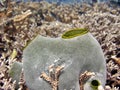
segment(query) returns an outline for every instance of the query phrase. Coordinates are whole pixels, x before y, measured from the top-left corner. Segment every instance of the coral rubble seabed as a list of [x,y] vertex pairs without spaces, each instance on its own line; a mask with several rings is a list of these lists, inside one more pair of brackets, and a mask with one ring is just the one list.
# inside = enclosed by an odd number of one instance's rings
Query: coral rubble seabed
[[[107,73],[106,88],[113,88],[112,90],[120,89],[120,7],[111,4],[101,3],[95,3],[91,5],[87,4],[84,3],[80,5],[80,4],[69,5],[65,4],[58,5],[55,3],[50,4],[44,1],[43,1],[39,3],[35,2],[34,3],[29,2],[23,3],[25,2],[10,2],[8,1],[6,5],[8,7],[0,6],[1,10],[0,11],[0,90],[14,90],[15,88],[15,81],[12,81],[12,79],[9,75],[8,72],[13,62],[17,61],[22,62],[22,56],[23,50],[30,41],[35,38],[38,34],[49,37],[56,37],[60,36],[66,31],[75,28],[88,28],[93,35],[99,42],[103,50],[104,54],[106,58]],[[19,84],[19,89],[22,90],[27,90],[27,88],[23,82],[25,82],[23,78],[21,78],[21,82]]]

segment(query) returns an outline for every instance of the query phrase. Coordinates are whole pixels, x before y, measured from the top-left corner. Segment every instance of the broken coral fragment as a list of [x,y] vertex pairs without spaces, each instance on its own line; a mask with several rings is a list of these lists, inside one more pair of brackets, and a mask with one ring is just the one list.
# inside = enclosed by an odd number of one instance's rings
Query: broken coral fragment
[[20,15],[15,16],[13,19],[14,22],[19,22],[23,20],[32,14],[33,13],[29,10],[27,10],[27,11],[23,13]]
[[64,66],[60,66],[54,67],[56,66],[52,65],[50,66],[49,67],[49,75],[48,75],[44,72],[42,72],[41,76],[40,74],[40,78],[42,78],[46,81],[52,86],[52,90],[58,90],[59,77],[62,69],[64,68]]

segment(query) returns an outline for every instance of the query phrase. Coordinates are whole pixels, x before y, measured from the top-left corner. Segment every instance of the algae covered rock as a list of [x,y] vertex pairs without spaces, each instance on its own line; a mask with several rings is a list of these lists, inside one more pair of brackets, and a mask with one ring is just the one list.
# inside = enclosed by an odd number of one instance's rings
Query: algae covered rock
[[[103,53],[99,44],[95,38],[89,33],[87,29],[74,29],[64,33],[61,37],[56,38],[44,37],[40,35],[35,38],[24,50],[23,55],[23,65],[25,80],[27,85],[30,90],[52,90],[50,83],[49,83],[41,77],[40,76],[43,72],[46,73],[47,76],[50,76],[50,73],[49,66],[53,65],[55,68],[59,66],[65,67],[62,70],[61,74],[59,76],[58,85],[58,89],[61,90],[80,90],[79,82],[79,78],[80,74],[87,70],[88,71],[97,73],[96,75],[88,80],[99,80],[100,84],[105,85],[106,76],[106,72],[105,61]],[[87,84],[87,81],[83,83]],[[90,88],[87,90],[91,90]],[[88,85],[87,85],[87,86],[91,87]]]
[[20,79],[20,77],[22,70],[23,64],[19,62],[15,61],[11,67],[9,71],[9,75],[11,76],[13,80],[16,80],[16,88],[18,88],[18,84]]

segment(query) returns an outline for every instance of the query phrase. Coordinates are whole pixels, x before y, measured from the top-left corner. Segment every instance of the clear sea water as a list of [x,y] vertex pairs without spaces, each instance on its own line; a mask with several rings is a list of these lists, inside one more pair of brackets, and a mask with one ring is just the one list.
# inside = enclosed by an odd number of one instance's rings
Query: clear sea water
[[97,3],[102,2],[111,2],[115,3],[120,4],[120,0],[14,0],[17,1],[24,1],[25,2],[30,1],[34,1],[32,2],[37,1],[37,2],[42,1],[54,2],[61,3],[79,3],[83,2],[90,3],[99,2]]
[[91,4],[95,2],[99,2],[97,3],[101,2],[103,2],[107,3],[105,2],[110,3],[108,2],[113,3],[117,5],[120,5],[120,0],[13,0],[19,2],[21,1],[26,2],[30,1],[35,2],[46,1],[50,3],[56,2],[54,3],[62,4],[63,3],[68,4],[81,3],[83,2]]

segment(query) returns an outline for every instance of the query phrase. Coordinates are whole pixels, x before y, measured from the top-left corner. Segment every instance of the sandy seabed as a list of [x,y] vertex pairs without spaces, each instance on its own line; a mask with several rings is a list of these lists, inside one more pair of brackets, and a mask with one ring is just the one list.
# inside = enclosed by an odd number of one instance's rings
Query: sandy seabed
[[[4,8],[4,6],[0,6],[0,55],[0,90],[15,90],[15,81],[9,76],[8,72],[10,68],[14,61],[17,61],[22,62],[22,56],[23,50],[27,44],[29,42],[37,36],[38,34],[49,37],[56,37],[61,36],[61,34],[68,30],[75,28],[88,28],[94,37],[97,39],[101,46],[103,50],[105,57],[106,61],[107,71],[106,90],[120,90],[120,7],[109,3],[95,3],[90,5],[85,3],[81,4],[77,4],[71,5],[64,4],[58,5],[55,3],[49,4],[51,3],[43,2],[38,3],[36,2],[29,2],[25,3],[21,2],[20,3],[12,2],[8,2]],[[24,80],[22,77],[21,80],[19,84],[19,90],[28,90],[27,86],[25,86]]]

